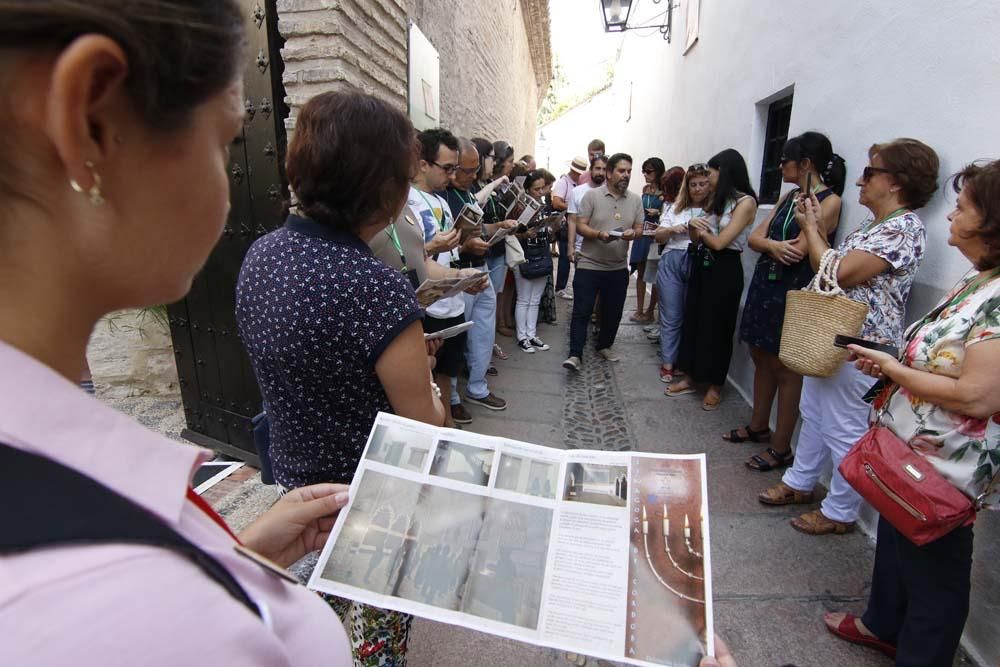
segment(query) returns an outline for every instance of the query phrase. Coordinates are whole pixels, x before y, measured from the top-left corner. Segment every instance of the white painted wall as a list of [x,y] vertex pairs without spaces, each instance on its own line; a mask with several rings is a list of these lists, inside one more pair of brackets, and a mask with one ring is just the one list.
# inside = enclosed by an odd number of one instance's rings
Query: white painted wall
[[598,137],[603,140],[609,152],[615,152],[621,144],[625,127],[625,118],[618,109],[612,98],[612,89],[609,88],[545,125],[539,127],[536,137],[536,161],[539,167],[544,167],[558,177],[568,171],[570,161],[577,156],[586,158],[588,142]]
[[[658,154],[669,164],[702,161],[730,146],[744,154],[755,186],[759,181],[767,101],[794,87],[790,135],[813,129],[826,133],[849,167],[839,239],[862,222],[867,211],[857,203],[857,188],[851,184],[865,165],[870,144],[908,135],[930,144],[941,155],[942,190],[921,214],[929,230],[929,246],[910,300],[910,318],[921,314],[969,268],[964,258],[946,244],[948,223],[945,218],[955,196],[944,197],[944,179],[968,161],[984,157],[1000,158],[1000,84],[1000,47],[996,38],[1000,24],[1000,2],[965,0],[852,0],[848,2],[760,0],[701,0],[699,43],[683,56],[687,0],[675,12],[674,44],[667,44],[657,36],[626,38],[611,98],[620,107],[610,114],[622,118],[630,88],[635,91],[620,147],[639,160]],[[979,607],[974,583],[973,610],[966,634],[990,665],[1000,657],[1000,641],[989,630],[989,608]],[[739,346],[731,370],[732,380],[748,393],[753,371],[744,346]],[[997,591],[1000,569],[979,559],[976,568],[985,589]],[[998,531],[995,519],[977,528],[977,556]],[[748,282],[756,254],[748,252],[744,258]],[[641,189],[640,178],[631,187]]]

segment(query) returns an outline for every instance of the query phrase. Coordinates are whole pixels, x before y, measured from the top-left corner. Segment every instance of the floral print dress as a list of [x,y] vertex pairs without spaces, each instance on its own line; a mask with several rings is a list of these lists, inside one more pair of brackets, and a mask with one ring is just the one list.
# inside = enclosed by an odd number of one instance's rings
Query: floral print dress
[[[1000,469],[1000,412],[989,418],[977,418],[959,414],[923,400],[905,389],[900,388],[889,396],[882,423],[931,463],[949,481],[971,498],[979,496]],[[1000,278],[995,271],[986,281],[973,269],[941,303],[948,304],[934,317],[925,318],[910,327],[902,361],[910,367],[955,378],[960,376],[968,347],[1000,336]],[[996,510],[1000,494],[995,487],[984,501]]]
[[862,328],[861,337],[899,347],[903,331],[905,306],[915,275],[926,246],[926,231],[923,221],[910,210],[876,225],[871,217],[858,229],[849,234],[836,250],[842,259],[851,250],[865,251],[890,263],[890,269],[861,284],[845,289],[846,297],[869,305],[869,313]]

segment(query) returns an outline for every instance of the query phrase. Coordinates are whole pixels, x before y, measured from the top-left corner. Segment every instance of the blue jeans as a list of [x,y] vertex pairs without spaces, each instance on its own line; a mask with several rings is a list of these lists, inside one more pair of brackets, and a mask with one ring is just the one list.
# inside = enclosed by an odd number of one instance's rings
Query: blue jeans
[[690,255],[686,250],[670,249],[663,253],[658,264],[656,283],[658,292],[661,359],[663,364],[673,365],[676,361],[681,337],[690,267]]
[[598,295],[600,296],[599,321],[599,331],[596,347],[598,351],[612,346],[615,340],[627,295],[629,275],[627,269],[604,271],[576,268],[573,284],[574,299],[570,332],[570,356],[581,358],[587,335],[587,329]]
[[493,286],[493,290],[496,295],[503,292],[504,283],[506,276],[507,269],[505,253],[495,256],[488,256],[487,261],[487,266],[490,276],[490,280]]
[[559,238],[558,243],[559,255],[557,269],[557,276],[555,286],[555,292],[563,291],[567,286],[570,272],[570,263],[568,255],[568,240]]
[[[492,289],[487,289],[476,295],[462,294],[465,305],[465,320],[473,322],[473,327],[467,332],[466,351],[466,359],[469,369],[469,376],[465,393],[474,398],[485,398],[490,392],[486,378],[486,374],[490,364],[495,338],[495,320],[497,304],[496,295]],[[457,390],[453,383],[452,396],[452,404],[456,404]]]

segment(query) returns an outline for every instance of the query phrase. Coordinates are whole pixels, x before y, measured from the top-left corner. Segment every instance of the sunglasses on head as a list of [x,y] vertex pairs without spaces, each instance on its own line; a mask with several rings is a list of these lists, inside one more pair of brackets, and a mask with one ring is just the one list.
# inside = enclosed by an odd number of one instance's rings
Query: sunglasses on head
[[878,173],[882,173],[891,174],[891,170],[885,168],[881,168],[869,166],[865,166],[863,170],[862,175],[862,181],[868,182],[872,178]]
[[707,173],[709,169],[707,164],[703,163],[697,163],[690,166],[687,171],[690,174],[698,172],[705,172]]

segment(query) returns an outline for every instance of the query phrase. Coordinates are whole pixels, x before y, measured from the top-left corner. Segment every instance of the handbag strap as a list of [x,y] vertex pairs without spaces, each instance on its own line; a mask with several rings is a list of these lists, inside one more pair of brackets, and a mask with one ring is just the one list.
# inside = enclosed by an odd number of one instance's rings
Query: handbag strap
[[106,544],[130,544],[156,547],[168,550],[188,559],[254,615],[263,618],[261,610],[237,580],[221,563],[143,507],[83,474],[53,460],[0,443],[0,469],[14,472],[0,489],[0,555],[17,554],[44,548]]
[[830,296],[845,295],[844,290],[839,286],[838,275],[841,257],[832,247],[823,253],[818,270],[806,288],[807,290]]

